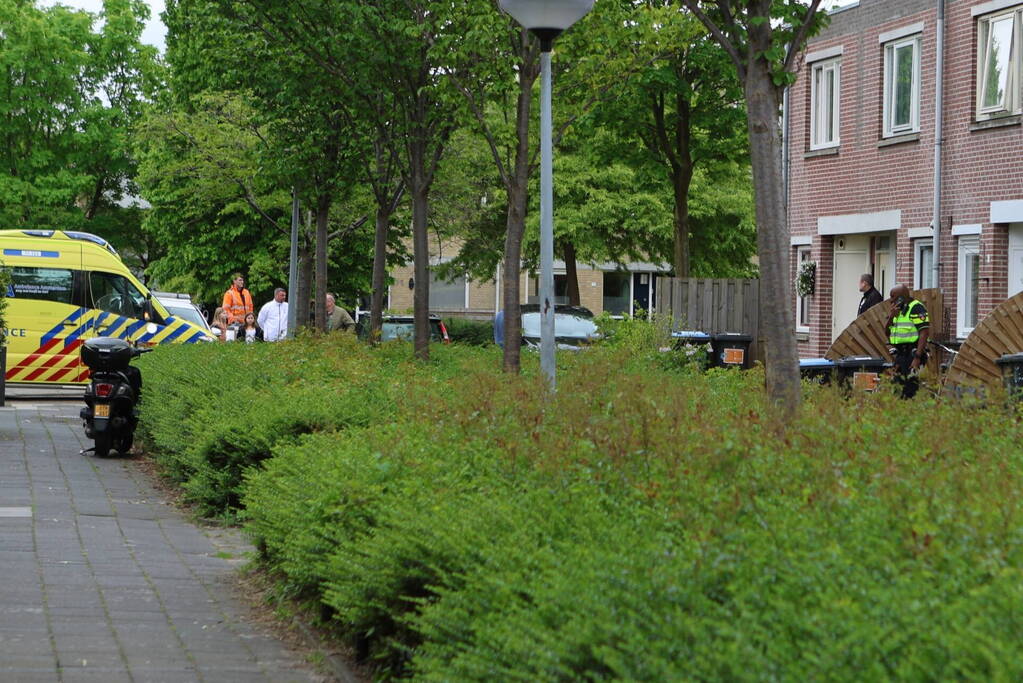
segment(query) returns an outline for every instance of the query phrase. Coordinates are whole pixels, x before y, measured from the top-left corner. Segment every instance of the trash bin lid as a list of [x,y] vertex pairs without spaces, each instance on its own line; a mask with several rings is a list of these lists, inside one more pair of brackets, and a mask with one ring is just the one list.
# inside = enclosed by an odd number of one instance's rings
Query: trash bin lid
[[752,336],[747,334],[730,332],[714,334],[713,337],[714,341],[735,342],[752,342]]
[[831,368],[835,367],[835,362],[827,358],[809,358],[807,359],[800,359],[799,362],[800,369],[827,368]]
[[995,361],[998,365],[1010,365],[1023,364],[1023,352],[1016,353],[1003,355]]
[[685,330],[681,330],[672,333],[672,338],[685,339],[696,341],[708,341],[712,338],[710,335],[701,331]]
[[882,369],[890,365],[885,359],[881,358],[866,356],[848,356],[842,358],[835,362],[836,366],[840,368],[861,368]]

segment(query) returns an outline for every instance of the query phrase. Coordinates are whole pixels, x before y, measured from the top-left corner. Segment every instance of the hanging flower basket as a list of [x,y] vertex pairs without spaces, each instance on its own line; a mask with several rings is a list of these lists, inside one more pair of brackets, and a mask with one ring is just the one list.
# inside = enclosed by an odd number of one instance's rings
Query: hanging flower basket
[[797,294],[801,297],[805,297],[814,294],[815,285],[816,265],[816,261],[803,261],[799,266],[795,286]]

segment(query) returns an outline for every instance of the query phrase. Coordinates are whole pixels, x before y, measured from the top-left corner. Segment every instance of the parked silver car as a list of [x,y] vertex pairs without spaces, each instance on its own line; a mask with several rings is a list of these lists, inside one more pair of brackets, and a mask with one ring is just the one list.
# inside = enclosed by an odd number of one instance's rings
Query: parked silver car
[[166,308],[171,315],[188,321],[198,326],[203,330],[212,335],[210,326],[201,310],[191,301],[190,295],[183,293],[153,292],[153,296]]
[[[576,350],[593,342],[600,338],[592,313],[589,309],[579,306],[573,306],[558,303],[555,307],[555,341],[558,349]],[[539,348],[541,339],[541,316],[539,304],[523,304],[521,308],[521,334],[524,348]]]

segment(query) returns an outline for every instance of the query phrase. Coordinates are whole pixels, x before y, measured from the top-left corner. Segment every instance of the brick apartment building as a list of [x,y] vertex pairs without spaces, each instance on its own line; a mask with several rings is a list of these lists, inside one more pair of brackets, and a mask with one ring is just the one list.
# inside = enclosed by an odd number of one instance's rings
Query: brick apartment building
[[[635,315],[637,311],[651,312],[656,304],[656,276],[666,274],[671,268],[670,264],[638,263],[617,264],[611,263],[580,263],[576,266],[580,295],[580,304],[597,314],[607,311],[613,315]],[[430,293],[430,311],[444,317],[461,317],[475,319],[492,319],[497,310],[503,309],[500,287],[501,267],[493,279],[479,283],[461,275],[452,281],[444,281],[431,274]],[[387,309],[395,312],[412,311],[415,284],[413,264],[393,268],[390,274],[394,280],[388,291]],[[440,265],[458,254],[458,242],[442,242],[430,236],[431,265]],[[523,270],[520,282],[521,303],[535,303],[538,299],[538,278]],[[567,303],[565,265],[560,261],[554,261],[556,303]]]
[[935,252],[951,339],[962,339],[997,305],[1023,287],[1023,0],[944,0],[943,76],[940,201],[937,253],[935,247],[936,90],[939,48],[939,0],[863,0],[833,12],[829,27],[808,45],[797,82],[790,88],[784,124],[793,274],[803,260],[817,263],[815,293],[795,300],[800,357],[820,356],[857,313],[859,274],[872,272],[882,295],[897,281],[915,288],[934,287]]

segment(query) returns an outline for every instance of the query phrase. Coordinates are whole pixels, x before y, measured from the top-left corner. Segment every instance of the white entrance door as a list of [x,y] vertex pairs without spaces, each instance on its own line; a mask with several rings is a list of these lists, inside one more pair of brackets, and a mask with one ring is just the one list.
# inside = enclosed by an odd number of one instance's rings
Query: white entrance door
[[870,272],[869,248],[870,244],[870,235],[836,235],[834,239],[834,269],[832,313],[832,341],[856,318],[860,300],[862,296],[858,289],[859,279],[862,274]]
[[1011,297],[1023,290],[1023,223],[1010,224],[1009,233],[1009,253],[1008,276],[1008,287],[1007,296]]

